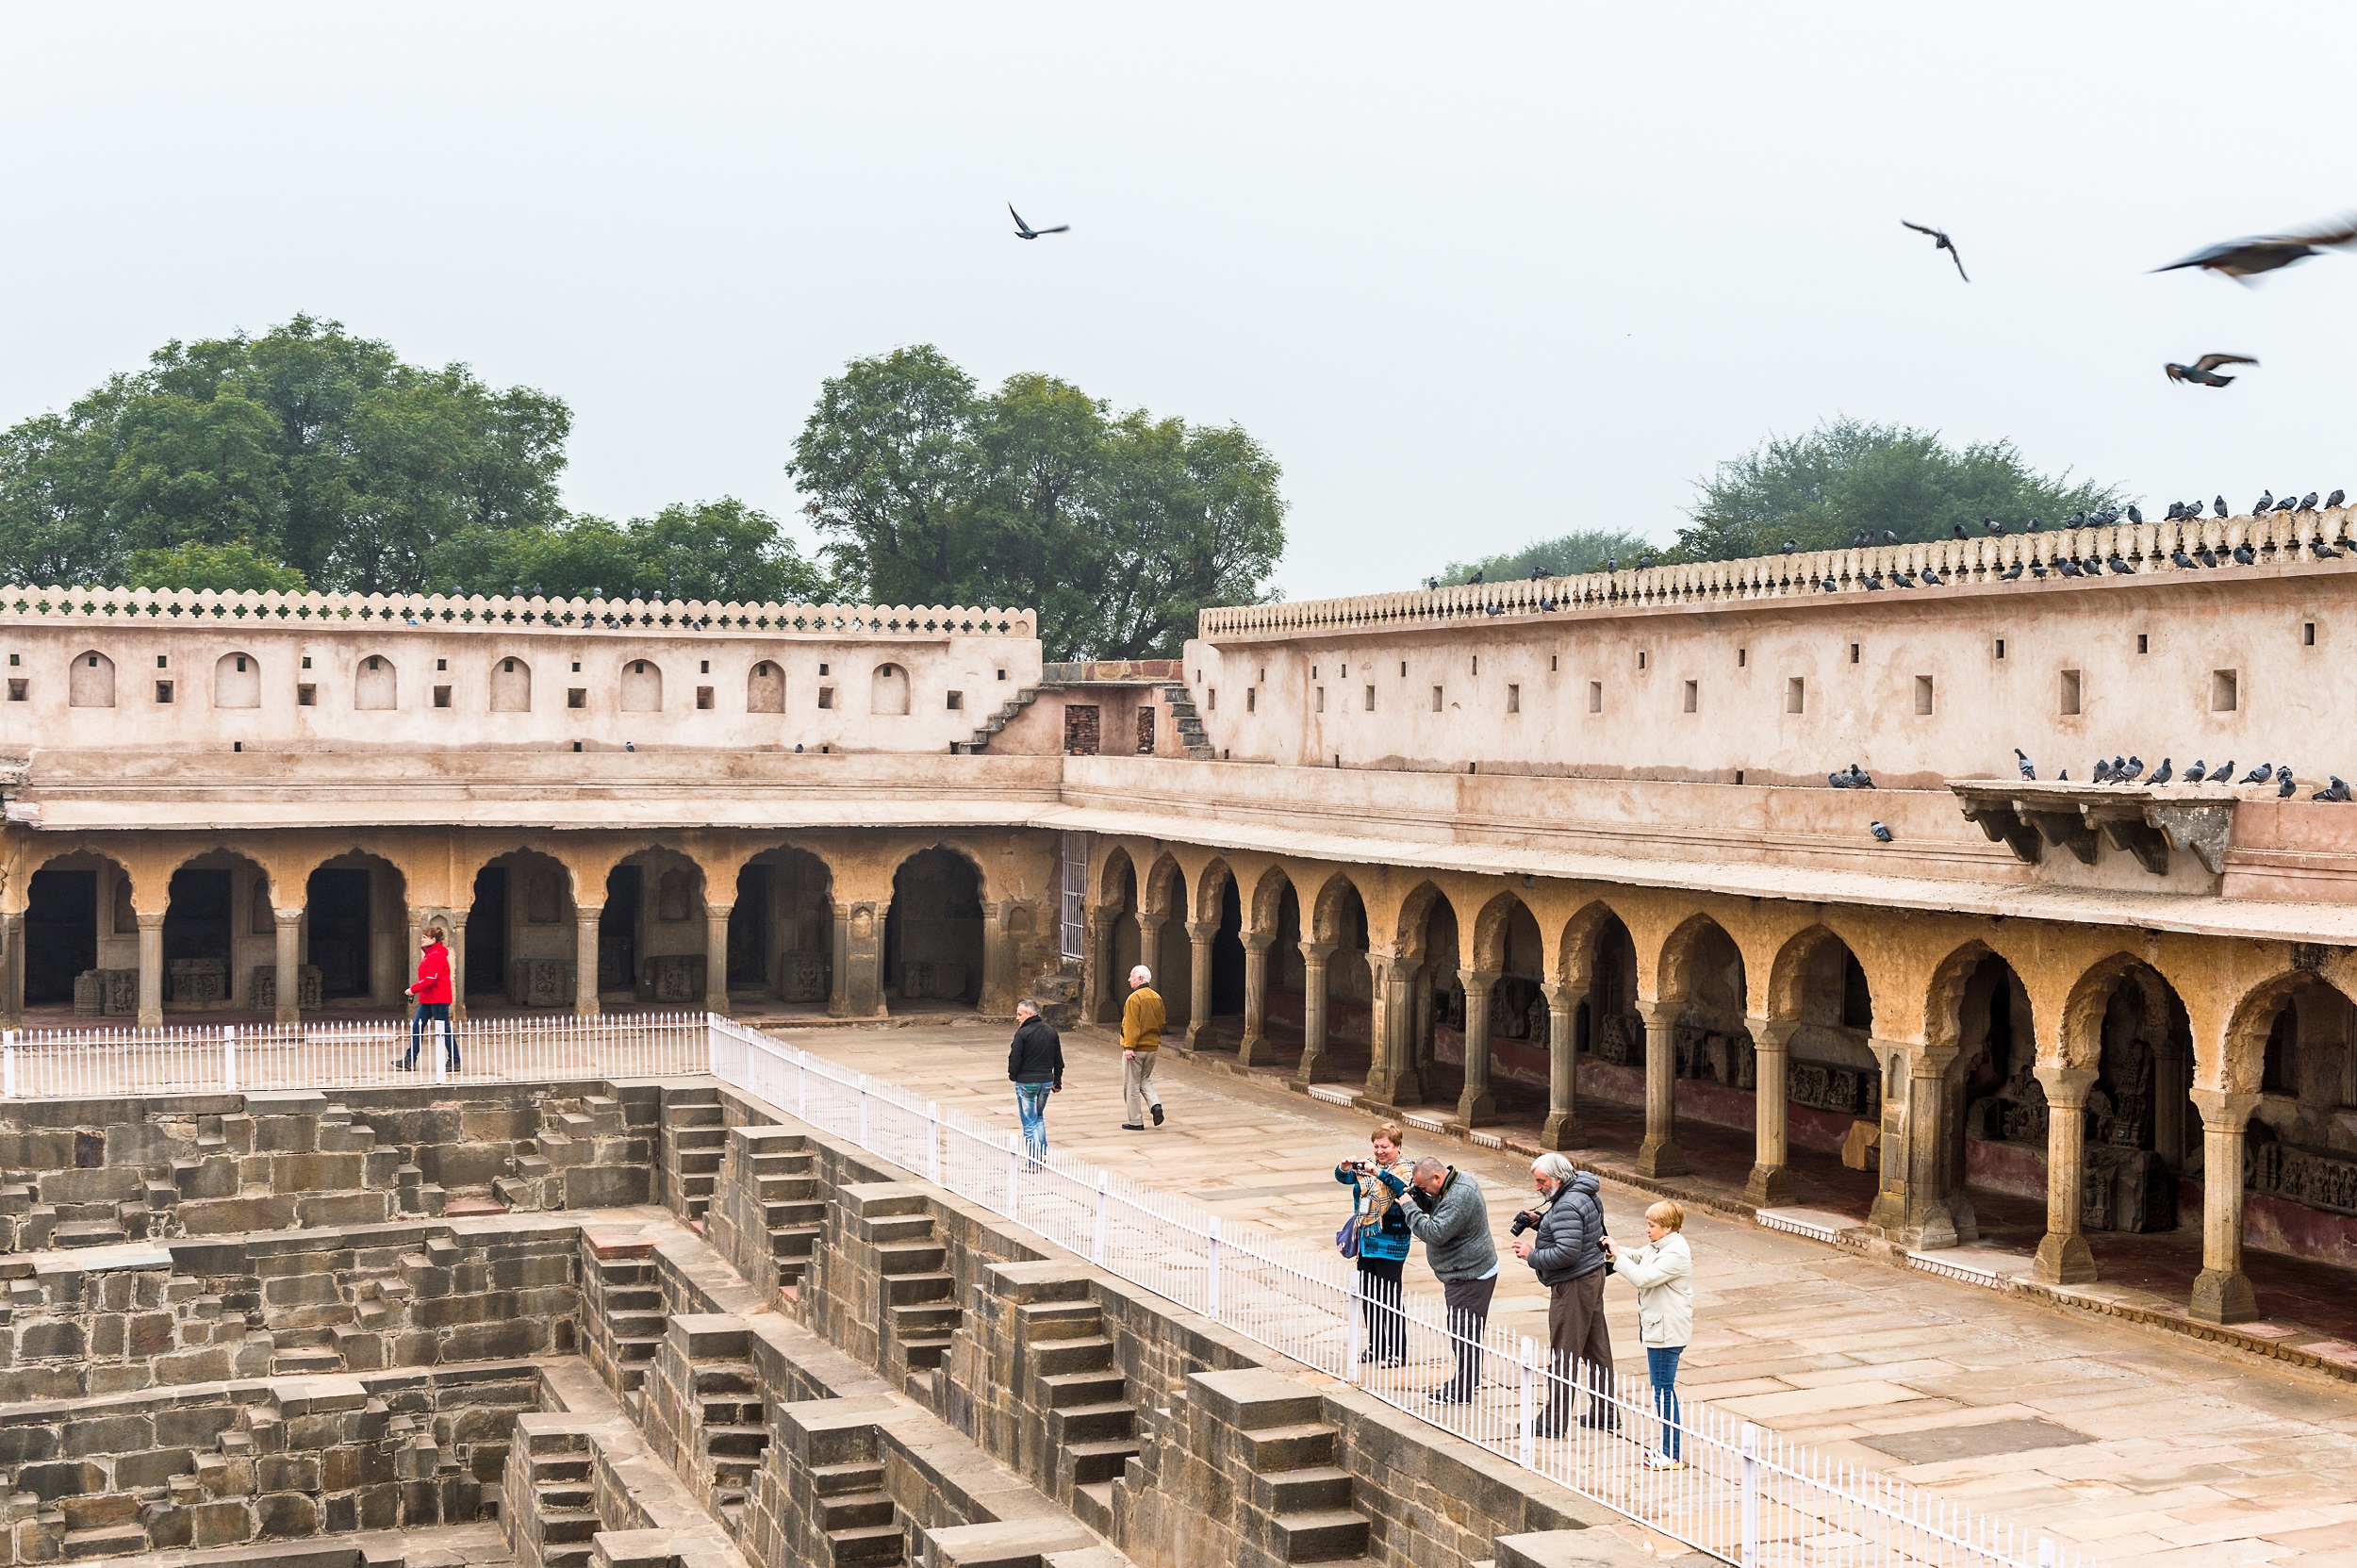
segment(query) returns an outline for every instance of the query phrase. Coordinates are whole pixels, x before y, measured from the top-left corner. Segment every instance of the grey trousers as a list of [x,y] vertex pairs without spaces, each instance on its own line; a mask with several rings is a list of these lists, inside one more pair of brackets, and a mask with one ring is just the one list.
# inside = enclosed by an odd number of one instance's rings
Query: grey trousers
[[1147,1120],[1146,1108],[1149,1104],[1159,1106],[1161,1102],[1151,1081],[1158,1055],[1157,1050],[1132,1053],[1125,1058],[1123,1088],[1126,1125],[1144,1125]]

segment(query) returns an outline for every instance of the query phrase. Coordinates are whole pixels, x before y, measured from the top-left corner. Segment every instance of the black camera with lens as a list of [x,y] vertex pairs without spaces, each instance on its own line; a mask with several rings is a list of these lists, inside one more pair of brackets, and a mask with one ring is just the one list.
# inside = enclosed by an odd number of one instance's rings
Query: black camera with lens
[[1519,1236],[1536,1227],[1540,1217],[1527,1210],[1516,1213],[1510,1225],[1510,1235]]

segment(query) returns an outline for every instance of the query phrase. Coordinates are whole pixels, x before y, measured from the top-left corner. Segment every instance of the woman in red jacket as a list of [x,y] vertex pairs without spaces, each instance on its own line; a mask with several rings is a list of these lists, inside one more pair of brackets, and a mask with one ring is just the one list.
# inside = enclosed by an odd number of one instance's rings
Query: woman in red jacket
[[428,1020],[438,1022],[446,1046],[449,1071],[456,1072],[460,1065],[458,1045],[451,1015],[453,992],[450,953],[444,943],[445,928],[435,924],[424,931],[417,981],[406,990],[418,1004],[413,1017],[410,1045],[404,1060],[396,1065],[403,1070],[415,1070]]

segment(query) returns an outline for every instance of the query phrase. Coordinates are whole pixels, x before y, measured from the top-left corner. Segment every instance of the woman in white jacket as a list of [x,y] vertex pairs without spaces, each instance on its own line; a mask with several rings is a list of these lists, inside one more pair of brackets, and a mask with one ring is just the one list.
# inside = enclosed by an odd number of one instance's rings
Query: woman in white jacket
[[1621,1249],[1607,1237],[1603,1246],[1613,1260],[1615,1276],[1638,1289],[1640,1337],[1647,1352],[1649,1377],[1661,1424],[1660,1447],[1643,1461],[1649,1470],[1683,1469],[1675,1380],[1680,1355],[1690,1339],[1693,1319],[1690,1249],[1681,1232],[1685,1213],[1679,1203],[1665,1199],[1650,1206],[1645,1214],[1648,1241],[1641,1248]]

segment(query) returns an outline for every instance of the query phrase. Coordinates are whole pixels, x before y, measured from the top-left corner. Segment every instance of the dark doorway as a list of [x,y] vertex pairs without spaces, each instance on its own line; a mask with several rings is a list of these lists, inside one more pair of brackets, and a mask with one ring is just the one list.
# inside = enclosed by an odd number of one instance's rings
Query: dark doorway
[[978,872],[961,854],[934,848],[912,856],[897,869],[885,933],[885,988],[908,1000],[969,1001],[978,997],[982,977],[983,918]]
[[598,987],[601,992],[635,990],[637,983],[636,940],[644,878],[639,866],[617,866],[607,879],[606,897],[599,923]]
[[[169,904],[162,930],[166,1000],[225,1000],[230,999],[232,875],[228,869],[185,869],[173,873],[169,887]],[[206,979],[183,967],[175,976],[175,966],[218,964],[218,979]]]
[[748,864],[739,870],[727,933],[727,984],[732,988],[759,989],[768,985],[766,956],[769,949],[769,908],[771,894],[771,867],[762,864]]
[[472,903],[466,929],[464,956],[468,996],[504,994],[508,958],[509,883],[507,867],[482,867],[475,879]]
[[1245,954],[1241,936],[1242,914],[1240,890],[1233,876],[1225,882],[1219,925],[1211,944],[1211,1012],[1213,1015],[1240,1015],[1245,1011]]
[[75,978],[96,966],[96,872],[92,870],[40,870],[32,874],[25,928],[25,1004],[73,1001]]
[[368,998],[373,994],[371,959],[372,937],[371,872],[365,868],[316,869],[308,879],[306,893],[310,964],[321,971],[322,999]]

